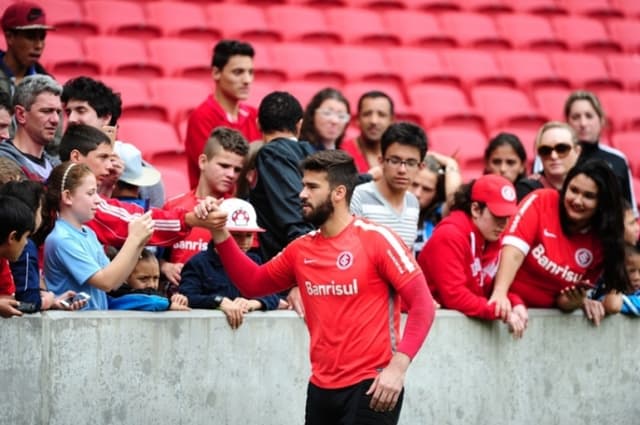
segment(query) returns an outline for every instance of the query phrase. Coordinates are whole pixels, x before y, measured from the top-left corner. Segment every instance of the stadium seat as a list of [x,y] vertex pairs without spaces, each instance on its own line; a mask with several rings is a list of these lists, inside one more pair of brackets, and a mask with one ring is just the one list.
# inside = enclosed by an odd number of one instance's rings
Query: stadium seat
[[533,97],[539,111],[544,115],[553,120],[560,121],[565,121],[564,112],[564,105],[571,92],[568,88],[554,87],[541,87],[533,90]]
[[414,84],[408,92],[411,104],[414,111],[420,115],[423,125],[428,128],[445,124],[476,128],[482,130],[484,126],[483,118],[477,113],[470,104],[465,94],[462,90],[452,86],[433,84]]
[[612,0],[612,3],[624,13],[627,18],[640,18],[640,3],[636,0]]
[[[301,80],[297,81],[289,81],[282,84],[282,86],[277,89],[291,93],[301,104],[304,108],[316,93],[328,86],[320,82]],[[338,86],[330,86],[341,91],[342,91],[342,85]],[[355,108],[355,104],[350,106]]]
[[263,8],[243,4],[223,3],[218,4],[212,4],[205,7],[207,18],[214,28],[220,29],[225,38],[230,38],[239,39],[251,42],[255,41],[270,42],[282,41],[283,38],[277,26],[272,28],[268,23]]
[[606,58],[607,65],[611,76],[621,81],[627,90],[636,90],[640,89],[640,58],[636,56],[624,55],[608,55]]
[[255,53],[253,60],[255,81],[258,81],[271,84],[283,82],[287,79],[286,69],[278,63],[276,63],[272,57],[272,53],[274,44],[256,41],[252,41],[251,44]]
[[565,15],[569,12],[560,1],[556,0],[504,0],[508,3],[511,4],[515,11],[518,12],[528,13],[540,15]]
[[161,27],[165,37],[172,36],[196,40],[207,41],[213,44],[214,41],[222,38],[222,32],[212,27],[207,20],[204,8],[201,5],[183,2],[173,1],[155,1],[145,4],[149,23],[150,22]]
[[458,44],[454,38],[443,33],[443,31],[435,15],[425,12],[410,10],[393,10],[385,12],[382,16],[385,27],[392,33],[397,35],[405,46],[416,46],[433,48],[444,47],[454,47]]
[[628,53],[640,53],[640,22],[636,19],[627,19],[625,20],[612,20],[608,22],[608,29],[612,39],[621,44]]
[[484,116],[485,121],[489,130],[501,127],[518,125],[529,128],[537,128],[548,120],[547,117],[538,112],[523,92],[513,89],[505,87],[501,87],[479,86],[472,89],[471,95],[475,109]]
[[89,59],[96,62],[100,63],[103,74],[116,74],[125,76],[146,77],[156,77],[162,75],[162,69],[157,63],[152,63],[148,57],[146,47],[144,42],[140,40],[136,40],[125,37],[111,36],[93,36],[84,39],[85,50]]
[[178,139],[177,133],[172,125],[154,120],[135,118],[121,118],[119,121],[118,138],[123,141],[134,144],[142,153],[144,159],[154,164],[154,156],[171,155],[175,156],[183,154],[184,150]]
[[608,0],[563,0],[563,4],[568,10],[570,14],[577,15],[585,15],[598,18],[620,18],[624,17],[623,11]]
[[432,12],[453,11],[458,11],[462,10],[460,3],[460,1],[456,0],[403,0],[405,6],[409,9],[418,9]]
[[449,84],[457,86],[461,86],[460,77],[449,71],[438,53],[424,48],[390,48],[385,51],[385,56],[390,69],[402,77],[404,83],[407,88],[410,84],[424,82],[435,82],[443,84]]
[[597,92],[602,103],[608,119],[612,126],[614,131],[627,130],[636,130],[640,129],[640,93],[609,91]]
[[337,46],[328,48],[329,59],[333,69],[339,69],[343,71],[348,81],[378,81],[387,82],[391,81],[399,83],[401,79],[400,75],[393,72],[386,62],[385,58],[380,50],[372,47],[350,46]]
[[329,26],[326,16],[321,10],[311,7],[292,5],[278,5],[267,7],[266,12],[267,20],[270,27],[278,27],[286,41],[303,41],[306,43],[329,44],[338,44],[343,41],[341,35]]
[[84,5],[86,18],[97,26],[102,34],[111,35],[118,35],[143,39],[149,39],[158,37],[162,34],[161,27],[148,23],[146,17],[144,8],[141,4],[134,1],[118,0],[85,0]]
[[56,27],[56,31],[58,35],[66,35],[70,36],[81,37],[98,34],[99,30],[95,23],[92,22],[85,17],[82,9],[76,1],[72,0],[48,0],[46,3],[46,16],[48,24]]
[[393,84],[378,82],[356,82],[354,83],[347,83],[343,88],[343,93],[349,102],[351,108],[352,116],[356,113],[358,101],[361,95],[367,92],[375,90],[382,91],[391,97],[394,102],[394,107],[396,119],[403,121],[420,122],[420,116],[412,110],[408,104],[404,93]]
[[[165,196],[167,200],[187,192],[191,189],[190,188],[186,164],[186,159],[183,161],[179,161],[180,163],[184,162],[184,166],[176,164],[168,164],[164,161],[160,161],[156,159],[157,164],[151,164],[160,171],[165,191]],[[179,156],[174,156],[174,158],[182,158]]]
[[381,17],[380,13],[365,9],[347,8],[332,8],[325,11],[329,26],[339,31],[346,43],[358,43],[379,46],[400,45],[401,42],[399,38],[386,29]]
[[428,133],[429,137],[429,149],[442,154],[453,157],[458,161],[463,178],[465,182],[480,176],[484,167],[484,151],[487,144],[487,139],[484,133],[474,129],[455,126],[442,126],[429,129]]
[[461,5],[463,9],[468,11],[488,14],[507,13],[513,13],[514,11],[513,7],[508,0],[460,0]]
[[386,12],[392,10],[402,9],[407,8],[403,0],[347,0],[346,2],[348,7],[364,8],[366,9],[382,11]]
[[516,82],[512,76],[501,71],[492,53],[478,50],[464,49],[449,49],[442,51],[442,58],[447,67],[448,71],[460,78],[466,88],[481,85],[504,86],[516,87]]
[[612,145],[623,152],[627,158],[631,172],[637,177],[640,177],[640,150],[638,146],[640,142],[640,131],[628,131],[626,132],[614,132],[612,139]]
[[277,83],[265,81],[259,80],[261,79],[257,79],[252,83],[251,87],[248,99],[247,99],[246,103],[257,108],[264,97],[268,94],[276,90],[279,90],[283,83],[284,82]]
[[211,64],[211,44],[200,41],[166,37],[148,41],[147,46],[149,53],[149,57],[152,62],[158,64],[162,67],[164,76],[177,76],[193,78],[202,81],[210,82],[212,69]]
[[550,53],[551,60],[558,74],[562,77],[567,78],[576,89],[586,88],[594,90],[603,89],[622,89],[623,85],[622,82],[616,79],[609,74],[604,62],[599,55],[584,53],[559,53]]
[[440,22],[445,34],[455,39],[460,46],[469,47],[492,48],[511,48],[511,42],[499,33],[493,19],[489,16],[477,13],[463,12],[445,12],[440,15]]
[[[52,33],[47,35],[46,43],[46,47],[41,58],[41,62],[50,73],[57,78],[60,75],[78,75],[95,76],[100,73],[100,66],[97,62],[93,62],[85,59],[85,55],[80,42],[77,38],[71,36]],[[64,82],[63,79],[58,81]]]
[[168,111],[170,121],[174,123],[178,123],[203,101],[212,91],[212,87],[210,83],[205,83],[200,81],[184,78],[159,78],[148,81],[148,87],[152,100],[159,104],[165,105]]
[[169,116],[165,103],[158,102],[151,98],[145,80],[136,78],[108,75],[97,77],[105,84],[113,89],[115,93],[120,93],[122,101],[122,118],[141,118],[163,122],[168,120]]
[[578,16],[557,16],[550,19],[558,37],[565,41],[572,50],[583,50],[592,53],[609,53],[622,51],[622,46],[617,42],[610,38],[604,25],[598,20],[593,18]]
[[329,56],[325,47],[299,43],[283,43],[270,50],[273,67],[279,67],[286,74],[288,80],[304,80],[321,82],[326,85],[341,85],[346,81],[345,75],[337,71],[341,68],[332,66],[330,62]]
[[520,49],[531,49],[547,51],[568,50],[567,43],[556,36],[553,28],[547,17],[527,14],[503,14],[496,17],[496,24],[502,36],[510,40],[513,46]]
[[528,90],[534,87],[551,86],[571,87],[568,80],[557,75],[547,54],[541,52],[516,50],[514,51],[500,51],[495,53],[495,57],[502,72],[513,77],[519,86]]

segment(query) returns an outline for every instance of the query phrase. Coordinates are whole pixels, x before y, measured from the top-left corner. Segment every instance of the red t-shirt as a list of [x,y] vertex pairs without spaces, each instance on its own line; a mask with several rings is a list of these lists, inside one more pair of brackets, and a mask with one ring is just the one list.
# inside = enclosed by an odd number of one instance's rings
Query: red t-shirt
[[385,226],[381,226],[364,219],[356,218],[338,235],[327,239],[318,231],[313,231],[291,242],[281,253],[266,264],[268,273],[273,281],[281,282],[285,285],[296,282],[299,287],[305,308],[306,320],[311,338],[310,353],[312,368],[311,382],[322,388],[342,388],[376,376],[380,369],[387,366],[400,339],[399,325],[400,319],[399,297],[394,288],[401,288],[421,273],[411,253],[398,236]]
[[340,149],[348,153],[354,160],[354,162],[359,173],[367,173],[371,167],[368,162],[365,156],[360,149],[358,145],[357,139],[351,139],[341,142]]
[[12,273],[10,267],[9,262],[5,257],[0,260],[0,296],[14,296],[15,292],[15,285]]
[[[184,239],[175,242],[171,247],[168,261],[172,263],[185,263],[193,256],[198,253],[207,249],[208,242],[211,240],[211,234],[207,229],[200,227],[193,227]],[[167,201],[163,208],[168,209],[182,208],[191,211],[199,201],[200,199],[196,197],[195,190],[193,190],[172,198]]]
[[556,189],[541,189],[533,192],[522,200],[518,213],[512,218],[502,244],[516,247],[525,254],[525,258],[514,279],[510,291],[520,296],[528,307],[544,308],[555,307],[555,300],[562,289],[583,280],[596,281],[603,269],[603,255],[601,243],[593,232],[570,235],[564,234],[561,227],[559,206],[560,194]]
[[228,127],[240,131],[249,142],[262,139],[257,123],[257,113],[256,109],[245,104],[240,104],[238,114],[237,121],[233,122],[230,121],[227,113],[214,98],[213,95],[209,95],[204,102],[197,107],[191,114],[189,118],[185,143],[185,147],[188,165],[189,179],[191,188],[195,188],[199,182],[200,170],[198,166],[198,157],[203,153],[204,147],[213,129],[220,126]]

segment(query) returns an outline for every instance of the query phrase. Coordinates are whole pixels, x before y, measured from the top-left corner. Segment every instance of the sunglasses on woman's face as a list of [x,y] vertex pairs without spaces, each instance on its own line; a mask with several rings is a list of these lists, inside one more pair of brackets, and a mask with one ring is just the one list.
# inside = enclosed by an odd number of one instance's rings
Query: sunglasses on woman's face
[[537,152],[539,156],[543,158],[547,158],[551,156],[551,155],[554,150],[559,158],[565,157],[571,150],[573,148],[571,144],[560,143],[553,146],[542,146],[538,147]]

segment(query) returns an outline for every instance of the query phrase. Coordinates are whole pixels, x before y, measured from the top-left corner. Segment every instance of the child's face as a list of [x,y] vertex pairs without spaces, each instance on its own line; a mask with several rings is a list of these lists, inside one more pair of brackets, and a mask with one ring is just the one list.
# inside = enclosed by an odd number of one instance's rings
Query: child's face
[[26,231],[20,238],[17,238],[16,233],[12,232],[9,236],[8,241],[9,249],[8,251],[9,255],[7,258],[10,262],[17,261],[24,249],[28,241],[29,235],[30,237],[30,232]]
[[626,210],[624,216],[624,239],[626,244],[635,245],[640,237],[640,225],[634,215],[632,210]]
[[632,287],[634,292],[640,290],[640,254],[633,254],[625,256],[625,265]]
[[232,237],[234,238],[240,248],[246,253],[251,247],[253,242],[253,232],[231,232]]
[[159,284],[159,279],[160,275],[159,264],[155,257],[148,259],[140,260],[137,264],[127,280],[127,284],[134,289],[144,289],[151,288],[157,291]]
[[82,183],[78,186],[74,188],[67,202],[70,207],[75,218],[80,223],[84,223],[94,218],[95,213],[101,200],[97,192],[97,185],[95,176],[93,174],[89,174],[82,178]]

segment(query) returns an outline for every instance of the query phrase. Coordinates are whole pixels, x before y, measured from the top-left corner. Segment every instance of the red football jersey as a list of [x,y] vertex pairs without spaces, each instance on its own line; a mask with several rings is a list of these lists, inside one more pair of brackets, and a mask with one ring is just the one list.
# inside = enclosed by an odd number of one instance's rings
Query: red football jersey
[[[200,252],[206,250],[208,244],[211,239],[211,234],[207,229],[200,227],[193,227],[186,237],[182,240],[175,242],[171,247],[168,261],[172,263],[186,263],[191,257]],[[172,198],[164,205],[164,209],[168,209],[183,208],[191,212],[199,201],[195,194],[195,190],[183,194]]]
[[388,228],[361,218],[355,219],[336,237],[326,238],[318,231],[311,232],[293,241],[281,253],[266,264],[270,277],[275,281],[284,283],[295,282],[299,286],[305,309],[306,318],[311,340],[310,347],[312,371],[311,382],[322,388],[342,388],[376,376],[379,371],[388,365],[400,339],[400,312],[399,297],[395,288],[401,288],[421,272],[412,255],[399,237]]
[[556,298],[562,289],[583,280],[596,281],[603,269],[603,256],[601,243],[593,232],[568,235],[563,233],[560,222],[560,193],[554,189],[541,189],[530,193],[520,204],[519,212],[512,218],[502,245],[512,245],[525,253],[525,258],[509,290],[520,296],[528,307],[548,308],[554,307]]

